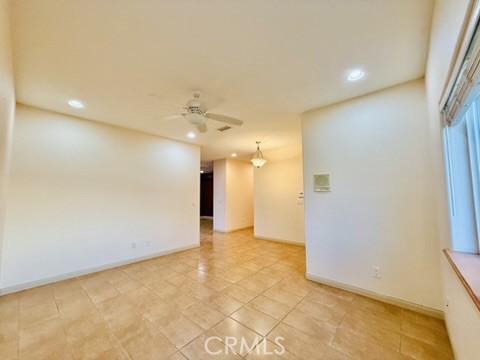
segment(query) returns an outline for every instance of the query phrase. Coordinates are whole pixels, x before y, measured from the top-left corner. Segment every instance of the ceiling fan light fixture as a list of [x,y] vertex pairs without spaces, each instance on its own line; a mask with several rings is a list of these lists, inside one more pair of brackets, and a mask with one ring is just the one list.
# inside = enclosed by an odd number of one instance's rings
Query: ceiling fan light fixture
[[263,156],[263,154],[260,149],[260,141],[258,141],[256,142],[257,146],[257,149],[253,156],[251,160],[252,164],[257,168],[262,168],[260,167],[264,166],[267,161],[266,160]]
[[191,124],[197,125],[198,124],[202,124],[206,121],[205,116],[199,113],[189,113],[185,115],[185,116]]

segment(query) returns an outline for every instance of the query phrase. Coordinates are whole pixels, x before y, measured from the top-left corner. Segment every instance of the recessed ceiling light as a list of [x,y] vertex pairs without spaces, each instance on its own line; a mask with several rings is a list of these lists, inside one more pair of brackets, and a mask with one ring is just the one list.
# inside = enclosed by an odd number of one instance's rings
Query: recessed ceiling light
[[73,108],[78,109],[82,109],[86,106],[80,100],[72,99],[68,101],[68,105]]
[[237,154],[236,153],[232,153],[231,156],[232,157],[237,157]]
[[347,80],[351,82],[354,82],[360,80],[365,77],[366,74],[364,70],[360,69],[353,69],[348,73]]
[[187,135],[188,138],[192,139],[196,138],[196,134],[193,132],[188,132]]

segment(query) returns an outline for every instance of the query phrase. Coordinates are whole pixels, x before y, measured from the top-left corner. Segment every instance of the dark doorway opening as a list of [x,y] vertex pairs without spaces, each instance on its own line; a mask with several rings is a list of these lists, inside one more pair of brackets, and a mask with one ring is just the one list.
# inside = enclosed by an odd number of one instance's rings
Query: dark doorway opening
[[205,173],[201,174],[200,193],[200,217],[213,217],[213,173]]

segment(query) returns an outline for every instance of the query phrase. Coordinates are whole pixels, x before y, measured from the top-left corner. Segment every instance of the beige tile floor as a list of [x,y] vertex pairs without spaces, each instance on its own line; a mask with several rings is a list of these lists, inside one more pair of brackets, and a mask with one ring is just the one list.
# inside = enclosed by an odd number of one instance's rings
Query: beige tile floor
[[[255,240],[249,230],[226,234],[212,233],[209,223],[202,223],[202,242],[199,248],[29,290],[0,298],[0,359],[241,359],[379,359],[452,359],[449,341],[442,321],[305,280],[305,253],[302,247]],[[220,356],[206,355],[203,343],[210,335],[223,339],[227,336],[243,337],[251,344],[275,350],[275,338],[282,335],[287,352],[283,356],[263,355],[233,346],[237,353]],[[211,350],[224,349],[224,344],[218,339],[210,343]]]

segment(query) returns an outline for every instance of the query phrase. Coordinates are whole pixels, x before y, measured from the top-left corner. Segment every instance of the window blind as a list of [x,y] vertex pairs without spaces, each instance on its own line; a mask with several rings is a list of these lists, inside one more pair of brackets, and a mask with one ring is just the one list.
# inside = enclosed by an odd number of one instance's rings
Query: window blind
[[442,110],[443,119],[446,126],[452,126],[461,116],[466,109],[468,105],[469,98],[480,82],[480,32],[478,22],[475,31],[472,37],[460,69]]

